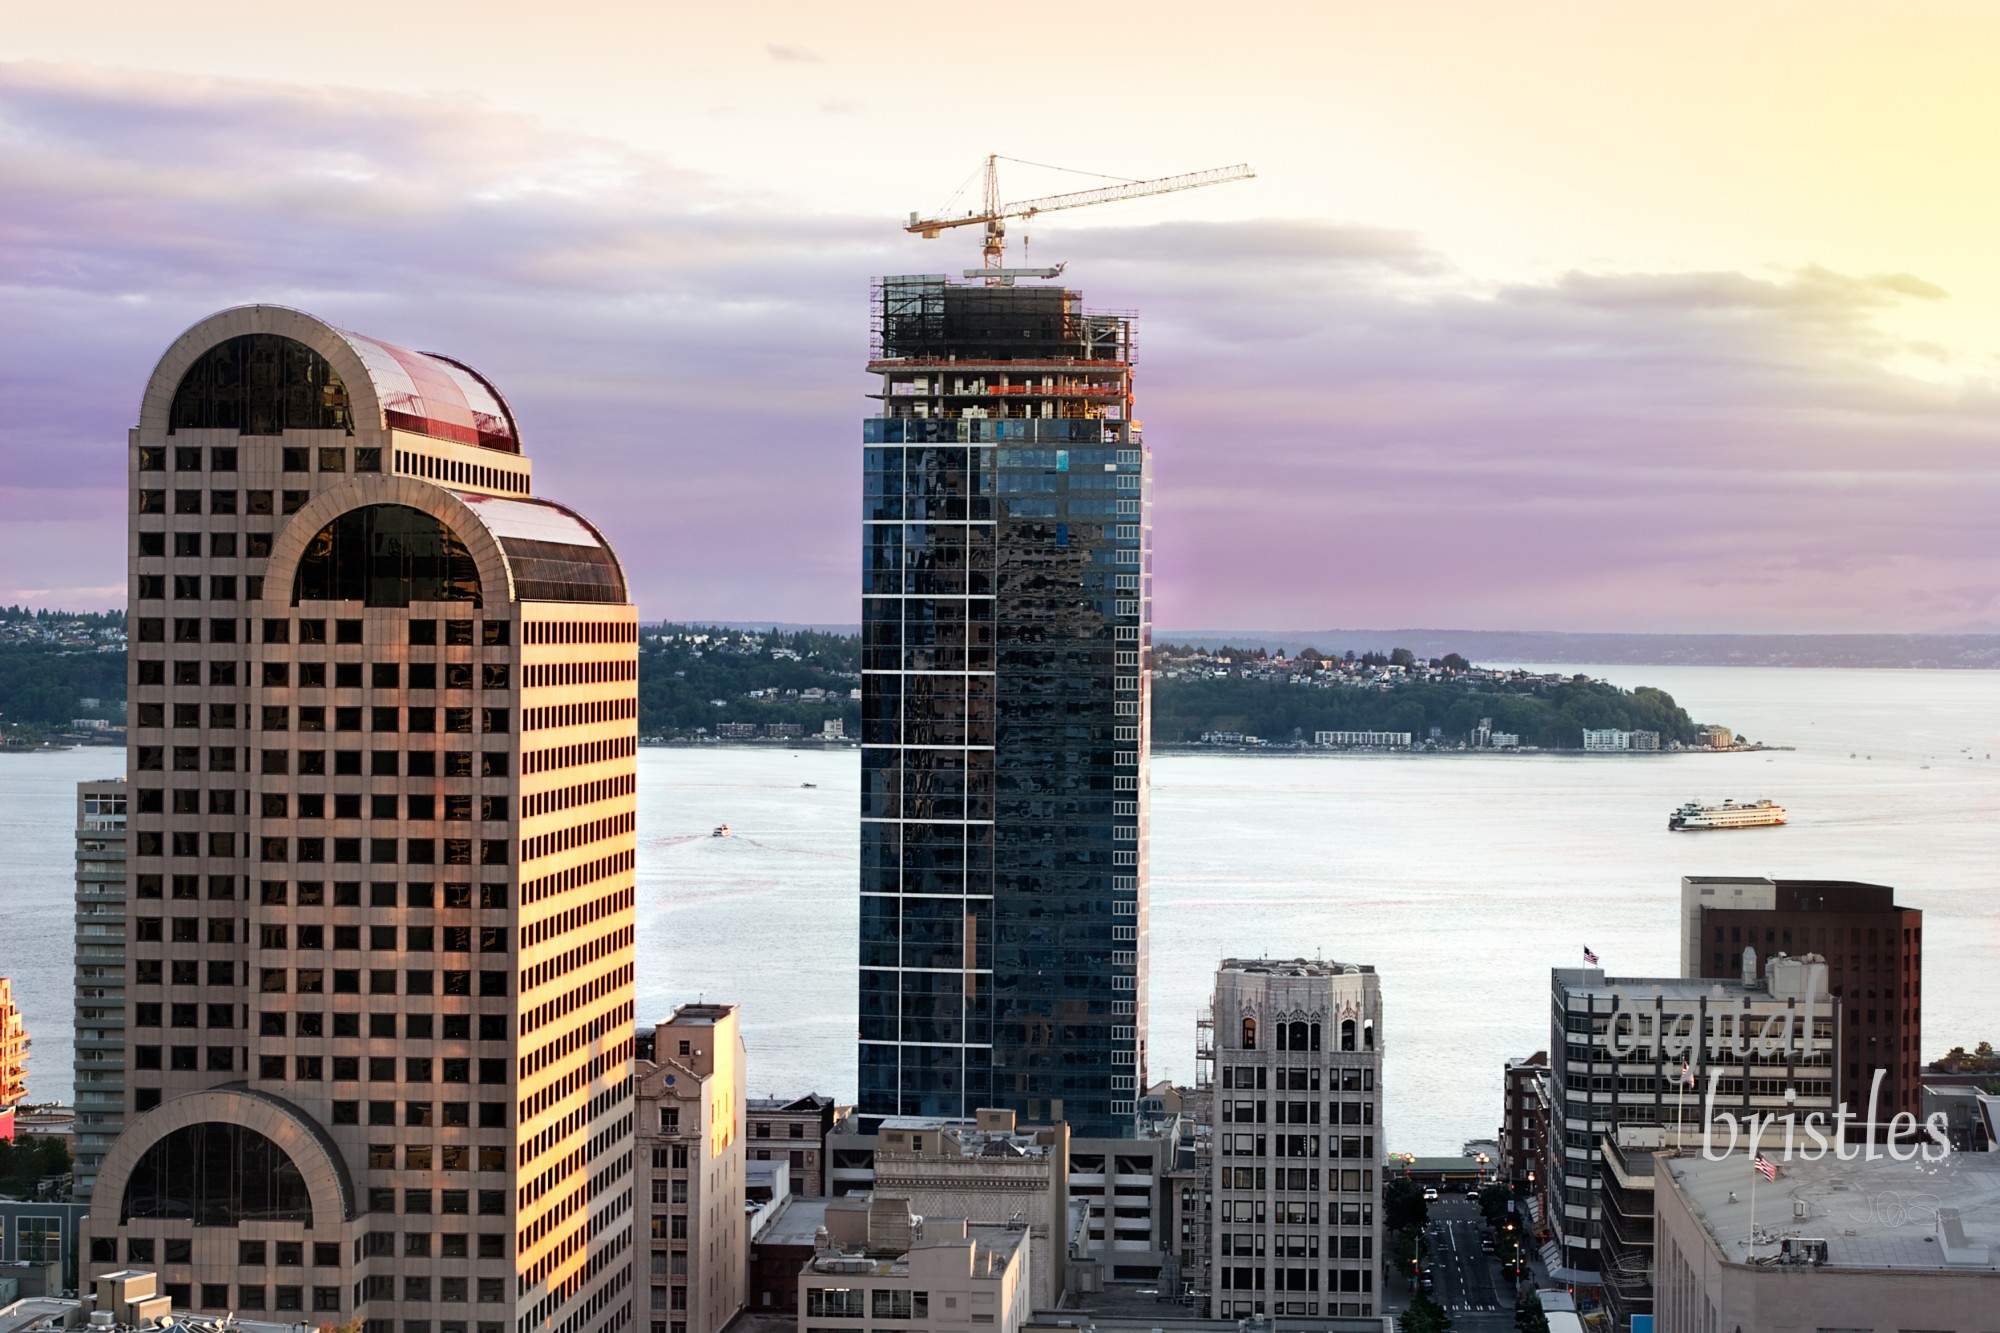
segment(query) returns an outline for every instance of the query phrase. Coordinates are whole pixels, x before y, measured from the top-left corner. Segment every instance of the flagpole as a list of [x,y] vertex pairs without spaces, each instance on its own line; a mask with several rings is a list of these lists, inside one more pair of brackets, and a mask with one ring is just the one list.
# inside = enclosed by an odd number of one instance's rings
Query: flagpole
[[1750,1217],[1750,1238],[1753,1249],[1757,1242],[1757,1231],[1755,1219],[1756,1213],[1757,1181],[1762,1176],[1762,1172],[1757,1169],[1753,1160],[1753,1178]]

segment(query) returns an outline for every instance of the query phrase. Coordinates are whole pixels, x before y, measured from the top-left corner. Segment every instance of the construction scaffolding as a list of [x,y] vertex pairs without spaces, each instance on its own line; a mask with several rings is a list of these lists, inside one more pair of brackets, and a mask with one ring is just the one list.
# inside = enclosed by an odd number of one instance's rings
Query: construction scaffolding
[[1212,1011],[1203,1010],[1196,1018],[1195,1075],[1193,1090],[1183,1099],[1183,1113],[1193,1125],[1193,1162],[1201,1178],[1203,1205],[1190,1211],[1180,1277],[1182,1294],[1198,1315],[1205,1318],[1211,1310],[1212,1275],[1210,1263],[1213,1222],[1213,1165],[1215,1113],[1215,1035]]
[[1133,319],[1129,312],[1086,311],[1077,292],[1060,286],[991,286],[953,282],[944,274],[923,274],[880,277],[872,288],[871,360],[930,362],[1095,362],[1131,366]]

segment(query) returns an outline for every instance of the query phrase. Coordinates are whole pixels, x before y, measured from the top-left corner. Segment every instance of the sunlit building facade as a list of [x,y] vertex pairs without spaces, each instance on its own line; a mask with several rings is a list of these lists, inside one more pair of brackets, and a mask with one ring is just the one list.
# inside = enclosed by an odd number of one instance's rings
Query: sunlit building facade
[[1081,1137],[1130,1137],[1145,1064],[1150,465],[1132,410],[1132,317],[1084,310],[1079,294],[1058,286],[983,286],[921,276],[884,278],[876,287],[873,359],[881,411],[864,423],[863,747],[859,1113],[873,1124],[888,1116],[970,1118],[982,1107],[1012,1108],[1026,1122],[1068,1121]]
[[581,1333],[629,1324],[636,620],[619,562],[597,530],[570,510],[536,497],[512,414],[492,385],[460,363],[379,342],[278,307],[241,307],[201,321],[166,351],[148,386],[128,448],[131,526],[124,1131],[102,1160],[82,1263],[83,1280],[120,1268],[155,1269],[176,1308],[361,1323],[371,1333]]

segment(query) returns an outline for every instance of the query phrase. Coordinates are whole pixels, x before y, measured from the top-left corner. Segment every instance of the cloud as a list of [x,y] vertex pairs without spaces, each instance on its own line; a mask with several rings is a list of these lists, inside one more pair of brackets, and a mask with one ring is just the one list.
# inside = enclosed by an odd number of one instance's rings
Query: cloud
[[[1848,276],[1803,262],[1753,273],[1571,272],[1541,283],[1497,283],[1466,272],[1407,230],[1305,221],[1078,226],[1034,222],[1035,260],[1064,258],[1091,305],[1141,309],[1138,386],[1159,473],[1158,608],[1162,624],[1442,623],[1620,629],[1913,629],[1990,619],[2000,567],[1989,516],[1998,509],[1991,386],[1913,380],[1885,368],[1898,356],[1925,356],[1875,323],[1899,303],[1947,298],[1912,274]],[[857,619],[858,418],[867,414],[867,298],[872,274],[961,266],[882,219],[838,216],[467,101],[39,65],[0,65],[0,335],[14,352],[0,367],[7,464],[0,490],[0,599],[97,606],[121,577],[124,436],[155,358],[187,324],[231,303],[271,300],[476,365],[510,396],[544,489],[599,520],[622,550],[646,615]]]
[[781,63],[796,63],[819,64],[823,62],[820,56],[802,47],[767,42],[765,49],[772,60]]

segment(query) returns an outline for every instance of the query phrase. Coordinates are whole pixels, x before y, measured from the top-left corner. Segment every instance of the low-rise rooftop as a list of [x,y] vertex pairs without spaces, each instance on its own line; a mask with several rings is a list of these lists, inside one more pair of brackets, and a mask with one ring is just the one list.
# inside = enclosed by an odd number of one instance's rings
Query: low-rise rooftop
[[[1871,1162],[1852,1144],[1856,1157],[1842,1161],[1831,1150],[1814,1162],[1765,1148],[1780,1172],[1774,1181],[1757,1178],[1745,1153],[1710,1161],[1698,1153],[1656,1161],[1662,1188],[1668,1178],[1729,1263],[1845,1269],[1930,1269],[1954,1272],[2000,1271],[2000,1153],[1953,1153],[1938,1161],[1896,1161],[1878,1144]],[[1751,1226],[1752,1181],[1757,1185],[1756,1229]]]

